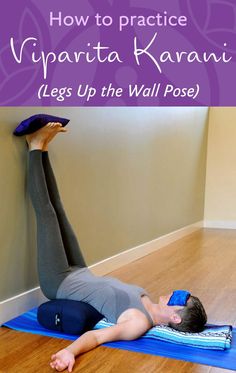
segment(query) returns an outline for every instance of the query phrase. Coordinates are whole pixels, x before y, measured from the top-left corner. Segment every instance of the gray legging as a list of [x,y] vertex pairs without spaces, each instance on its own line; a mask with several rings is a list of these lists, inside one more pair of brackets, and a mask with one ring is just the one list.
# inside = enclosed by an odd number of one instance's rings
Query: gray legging
[[65,278],[73,269],[73,267],[80,268],[87,267],[80,249],[77,239],[67,218],[61,201],[56,182],[47,152],[43,152],[40,150],[34,150],[29,152],[29,156],[28,179],[30,196],[35,210],[37,223],[37,238],[38,260],[38,271],[40,286],[45,296],[50,299],[55,299],[58,287]]

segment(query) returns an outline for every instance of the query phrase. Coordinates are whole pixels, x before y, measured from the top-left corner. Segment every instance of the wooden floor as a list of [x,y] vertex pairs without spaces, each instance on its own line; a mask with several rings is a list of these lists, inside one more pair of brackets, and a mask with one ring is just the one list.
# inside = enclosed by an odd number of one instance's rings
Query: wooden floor
[[[172,289],[184,288],[188,289],[202,300],[207,310],[209,323],[227,323],[236,324],[236,234],[236,230],[210,230],[202,229],[154,253],[132,263],[112,273],[112,275],[124,281],[137,284],[147,289],[154,301],[159,295],[171,292]],[[141,372],[150,373],[154,372],[201,373],[210,373],[228,372],[226,370],[170,359],[102,347],[100,347],[77,358],[73,372],[100,373],[131,373]],[[51,354],[67,345],[67,341],[12,331],[5,328],[0,328],[0,373],[24,373],[33,372],[48,373],[52,372],[48,364]]]

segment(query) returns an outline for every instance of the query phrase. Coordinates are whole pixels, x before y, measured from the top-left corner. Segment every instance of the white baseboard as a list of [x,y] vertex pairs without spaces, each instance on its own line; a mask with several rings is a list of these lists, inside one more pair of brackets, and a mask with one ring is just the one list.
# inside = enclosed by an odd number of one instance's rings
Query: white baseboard
[[118,254],[97,263],[88,267],[97,275],[104,275],[113,271],[121,267],[145,256],[185,236],[190,234],[199,229],[203,227],[203,222],[201,221],[194,224],[185,227],[160,237],[156,239],[140,245],[131,249],[124,251]]
[[8,299],[1,302],[0,303],[0,325],[1,325],[5,322],[23,313],[32,308],[36,307],[42,303],[46,301],[46,299],[42,293],[39,287],[35,288]]
[[204,228],[208,228],[223,229],[236,229],[236,221],[230,221],[232,220],[226,221],[213,221],[205,220],[204,223]]
[[[104,275],[145,256],[185,236],[190,234],[204,226],[202,221],[185,227],[160,237],[156,239],[120,253],[88,267],[97,275]],[[38,287],[1,302],[0,303],[0,325],[9,320],[34,307],[36,307],[40,304],[46,301],[46,300],[39,287]]]

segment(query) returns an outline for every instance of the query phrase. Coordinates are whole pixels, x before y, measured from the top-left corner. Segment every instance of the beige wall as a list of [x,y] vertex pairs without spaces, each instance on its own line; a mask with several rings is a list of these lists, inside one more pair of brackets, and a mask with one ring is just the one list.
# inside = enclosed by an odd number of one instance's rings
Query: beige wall
[[[44,108],[43,111],[71,118],[67,134],[59,135],[51,147],[51,157],[66,210],[78,236],[88,264],[93,263],[182,227],[203,219],[207,125],[207,108]],[[37,284],[35,236],[35,226],[34,215],[28,199],[26,184],[26,147],[24,139],[16,138],[10,135],[16,123],[33,114],[43,110],[38,108],[0,108],[0,132],[1,202],[0,219],[1,223],[0,280],[0,301],[38,285]]]
[[211,108],[209,116],[209,137],[208,144],[207,167],[206,189],[205,210],[205,221],[216,222],[222,222],[222,226],[231,222],[236,226],[236,108],[220,108]]

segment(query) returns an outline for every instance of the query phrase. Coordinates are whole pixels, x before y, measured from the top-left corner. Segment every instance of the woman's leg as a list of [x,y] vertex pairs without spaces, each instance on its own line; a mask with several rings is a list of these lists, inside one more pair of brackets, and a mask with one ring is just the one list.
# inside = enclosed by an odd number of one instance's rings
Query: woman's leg
[[68,263],[64,248],[59,225],[55,211],[51,203],[47,188],[42,161],[42,150],[44,138],[47,134],[47,130],[50,134],[50,129],[44,129],[43,131],[39,129],[39,134],[34,136],[30,135],[27,139],[30,151],[29,156],[28,179],[30,196],[35,210],[37,223],[37,238],[38,260],[38,270],[40,285],[43,292],[49,299],[55,298],[58,287],[71,270]]
[[71,225],[69,222],[63,207],[60,197],[56,181],[50,162],[49,158],[48,151],[43,151],[42,156],[43,165],[47,186],[47,187],[51,202],[57,215],[57,217],[59,224],[62,238],[68,262],[70,266],[86,267],[86,264],[80,249],[79,244],[73,230]]

